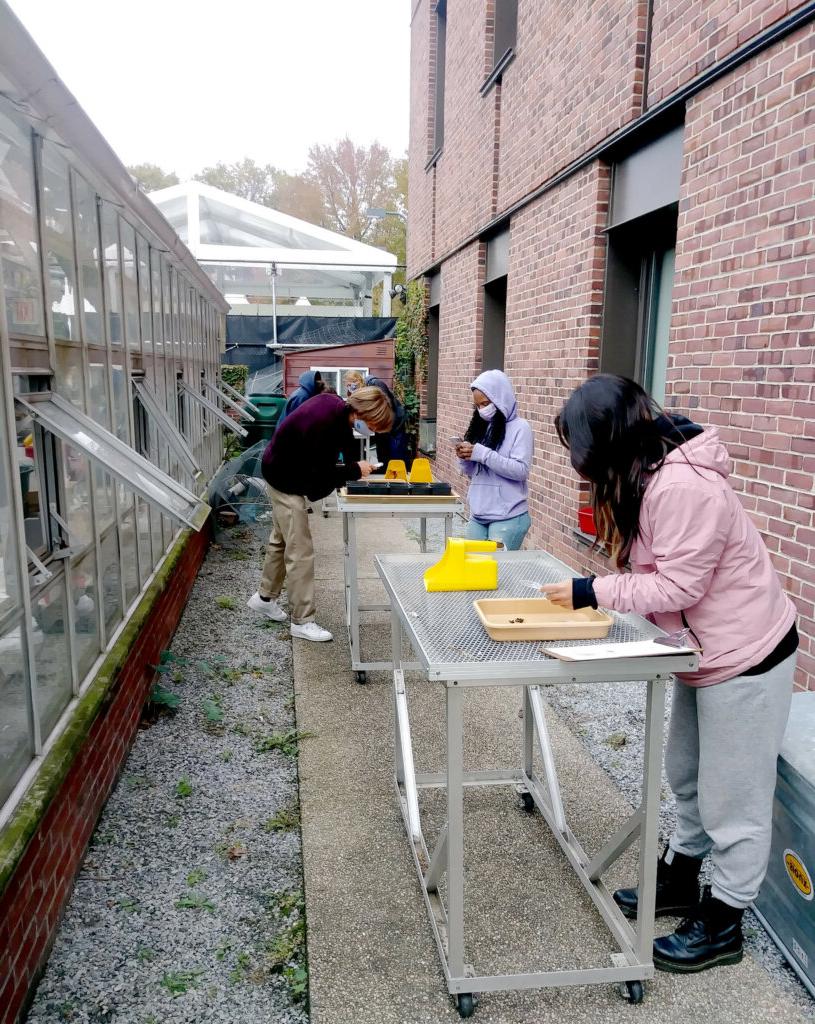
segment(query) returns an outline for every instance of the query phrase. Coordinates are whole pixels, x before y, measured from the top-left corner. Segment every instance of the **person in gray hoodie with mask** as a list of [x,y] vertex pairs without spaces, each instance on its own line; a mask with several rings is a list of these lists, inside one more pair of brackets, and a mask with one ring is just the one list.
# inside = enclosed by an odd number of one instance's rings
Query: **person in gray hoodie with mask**
[[299,378],[299,386],[290,396],[277,425],[279,426],[287,416],[293,412],[308,399],[324,392],[326,386],[320,371],[310,370],[301,374]]
[[533,453],[533,434],[529,423],[518,415],[515,393],[507,376],[499,370],[488,370],[479,375],[471,384],[474,407],[473,416],[463,441],[456,442],[456,452],[461,470],[471,479],[468,496],[471,517],[465,535],[471,539],[501,541],[507,550],[519,549],[531,525],[528,509],[528,479]]

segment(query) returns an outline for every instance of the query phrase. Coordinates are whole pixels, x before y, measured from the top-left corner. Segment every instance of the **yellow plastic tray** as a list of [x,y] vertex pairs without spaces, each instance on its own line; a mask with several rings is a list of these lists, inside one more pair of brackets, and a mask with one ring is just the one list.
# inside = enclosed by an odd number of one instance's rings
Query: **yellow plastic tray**
[[[544,598],[514,599],[493,598],[473,601],[474,607],[488,635],[497,641],[602,639],[606,637],[612,624],[611,616],[591,608],[568,610],[558,607]],[[520,618],[522,622],[514,621]]]

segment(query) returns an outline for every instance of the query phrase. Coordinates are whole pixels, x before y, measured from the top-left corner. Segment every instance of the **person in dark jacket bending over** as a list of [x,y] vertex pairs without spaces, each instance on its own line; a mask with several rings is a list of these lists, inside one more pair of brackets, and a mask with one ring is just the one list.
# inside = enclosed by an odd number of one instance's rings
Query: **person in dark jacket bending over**
[[278,423],[278,427],[284,419],[309,399],[323,392],[326,386],[320,372],[312,370],[303,372],[299,378],[299,386],[289,398]]
[[368,461],[358,461],[352,429],[354,420],[362,420],[373,432],[387,431],[392,423],[393,412],[386,398],[377,387],[362,387],[345,401],[335,394],[320,394],[303,403],[279,425],[262,458],[262,473],[270,488],[274,525],[268,544],[259,589],[247,602],[249,608],[275,621],[284,622],[288,617],[277,601],[286,580],[292,636],[313,641],[331,641],[333,635],[315,622],[314,578],[314,551],[305,501],[319,501],[347,481],[369,476],[373,467]]
[[376,431],[374,437],[378,460],[386,466],[390,460],[408,460],[410,456],[408,440],[405,428],[406,413],[403,407],[383,380],[374,376],[365,376],[355,370],[345,375],[346,394],[351,395],[363,387],[377,387],[386,398],[393,412],[393,424],[387,432]]

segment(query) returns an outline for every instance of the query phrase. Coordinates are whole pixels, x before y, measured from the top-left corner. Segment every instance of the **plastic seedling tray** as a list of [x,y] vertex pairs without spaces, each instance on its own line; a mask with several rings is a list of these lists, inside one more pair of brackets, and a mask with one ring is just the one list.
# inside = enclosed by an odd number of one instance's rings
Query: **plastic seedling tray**
[[601,639],[607,636],[612,624],[611,616],[594,609],[565,610],[543,598],[513,599],[495,599],[474,600],[474,607],[487,633],[495,641],[544,640],[548,641]]

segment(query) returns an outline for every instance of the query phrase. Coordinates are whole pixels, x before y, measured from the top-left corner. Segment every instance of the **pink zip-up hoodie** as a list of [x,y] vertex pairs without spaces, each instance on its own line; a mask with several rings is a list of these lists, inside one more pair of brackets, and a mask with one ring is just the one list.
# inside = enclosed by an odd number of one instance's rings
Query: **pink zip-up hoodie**
[[795,608],[783,589],[759,533],[728,482],[730,459],[714,428],[709,428],[668,454],[662,467],[654,473],[644,493],[639,520],[640,535],[633,545],[630,558],[632,572],[595,578],[594,591],[599,607],[647,615],[664,631],[683,629],[682,612],[703,648],[698,671],[679,677],[691,686],[706,686],[725,681],[760,663],[778,644],[795,621]]

